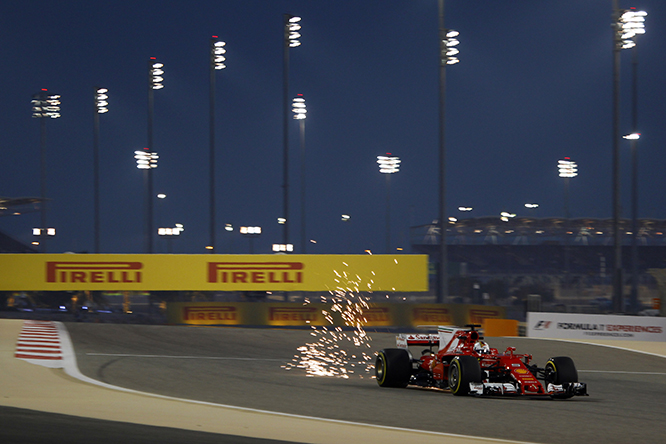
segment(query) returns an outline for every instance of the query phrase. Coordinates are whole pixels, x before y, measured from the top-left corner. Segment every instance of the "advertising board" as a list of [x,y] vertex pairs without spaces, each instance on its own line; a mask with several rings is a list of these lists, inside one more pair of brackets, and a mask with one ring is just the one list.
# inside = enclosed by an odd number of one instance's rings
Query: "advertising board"
[[347,291],[428,291],[427,255],[178,255],[156,254],[1,254],[0,259],[0,291],[75,291],[79,290],[102,291],[325,291],[340,289]]
[[[353,297],[346,304],[329,304],[320,302],[303,304],[298,303],[220,302],[171,302],[167,304],[167,323],[174,325],[203,325],[207,326],[244,325],[293,326],[306,327],[310,326],[373,327],[398,327],[413,328],[418,326],[457,325],[462,326],[472,318],[481,323],[488,319],[504,318],[504,307],[468,305],[462,304],[426,304],[386,303],[356,304]],[[481,314],[487,317],[476,318]]]
[[569,339],[600,339],[650,341],[666,341],[666,318],[639,316],[600,315],[557,313],[527,312],[527,337],[542,338]]

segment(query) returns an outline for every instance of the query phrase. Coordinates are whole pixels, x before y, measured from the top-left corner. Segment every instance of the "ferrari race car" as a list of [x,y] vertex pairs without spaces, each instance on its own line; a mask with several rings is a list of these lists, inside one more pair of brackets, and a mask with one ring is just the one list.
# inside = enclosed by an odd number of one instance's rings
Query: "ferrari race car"
[[[489,347],[477,329],[478,325],[467,325],[466,328],[439,326],[437,334],[399,334],[396,339],[397,347],[380,350],[377,355],[375,369],[376,382],[382,387],[405,387],[409,385],[445,389],[456,395],[525,395],[548,396],[557,399],[564,399],[587,394],[586,384],[579,382],[576,367],[570,357],[554,357],[549,359],[543,369],[531,364],[532,356],[528,354],[515,354],[515,347],[508,347],[505,352],[499,353],[497,349]],[[426,346],[418,360],[412,357],[410,346]]]

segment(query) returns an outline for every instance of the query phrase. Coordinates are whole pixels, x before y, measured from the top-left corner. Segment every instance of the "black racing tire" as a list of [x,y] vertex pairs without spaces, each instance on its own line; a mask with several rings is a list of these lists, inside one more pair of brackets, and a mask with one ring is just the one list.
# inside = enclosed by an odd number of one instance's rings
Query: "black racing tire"
[[404,349],[391,348],[378,351],[375,366],[375,374],[378,385],[382,387],[394,387],[403,388],[407,386],[411,376],[412,365],[410,353]]
[[[578,382],[578,374],[573,360],[569,357],[553,357],[548,360],[545,367],[545,375],[544,379],[546,384],[551,383],[558,385],[569,383]],[[564,394],[552,395],[551,397],[555,399],[564,399],[571,398],[574,394]]]
[[450,363],[449,367],[448,378],[449,387],[452,393],[457,396],[468,395],[470,391],[469,387],[469,383],[478,383],[482,381],[482,373],[479,362],[476,357],[463,355],[454,357]]

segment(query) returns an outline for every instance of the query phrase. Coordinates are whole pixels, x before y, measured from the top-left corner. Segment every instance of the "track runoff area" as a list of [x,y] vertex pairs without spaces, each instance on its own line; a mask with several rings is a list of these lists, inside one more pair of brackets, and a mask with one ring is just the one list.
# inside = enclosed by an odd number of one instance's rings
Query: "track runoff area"
[[[534,354],[535,361],[543,361],[557,352],[575,357],[580,375],[588,384],[591,396],[563,401],[525,401],[521,399],[457,397],[445,393],[411,389],[382,389],[371,379],[324,377],[308,377],[303,369],[284,369],[302,344],[311,341],[309,331],[229,328],[209,329],[155,326],[74,323],[66,325],[55,323],[59,341],[57,353],[41,353],[33,340],[53,346],[53,325],[31,325],[20,320],[0,320],[3,374],[1,406],[176,429],[293,442],[412,442],[468,443],[473,442],[590,442],[592,434],[606,442],[657,442],[661,432],[658,417],[663,417],[666,376],[663,353],[641,354],[626,350],[551,340],[523,338],[486,338],[495,347],[513,346]],[[60,356],[62,370],[37,365],[15,355],[26,352]],[[395,346],[395,334],[374,333],[371,350]],[[628,349],[645,342],[616,340]],[[635,393],[645,387],[639,400]]]

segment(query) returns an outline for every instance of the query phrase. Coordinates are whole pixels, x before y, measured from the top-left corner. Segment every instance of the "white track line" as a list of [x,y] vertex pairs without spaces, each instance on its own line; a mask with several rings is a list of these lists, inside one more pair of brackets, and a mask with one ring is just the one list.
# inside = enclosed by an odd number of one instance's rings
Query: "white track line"
[[157,358],[180,359],[197,359],[220,360],[256,361],[270,361],[285,362],[285,359],[253,358],[229,357],[200,356],[188,356],[166,355],[152,355],[130,354],[120,354],[98,353],[86,353],[86,355],[91,356],[125,357],[146,358]]
[[662,372],[642,372],[620,371],[615,371],[595,370],[578,370],[579,373],[599,373],[620,374],[624,374],[647,375],[666,375],[666,373]]

